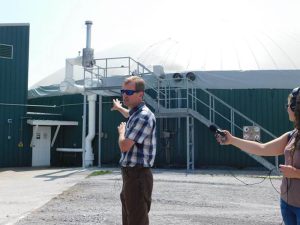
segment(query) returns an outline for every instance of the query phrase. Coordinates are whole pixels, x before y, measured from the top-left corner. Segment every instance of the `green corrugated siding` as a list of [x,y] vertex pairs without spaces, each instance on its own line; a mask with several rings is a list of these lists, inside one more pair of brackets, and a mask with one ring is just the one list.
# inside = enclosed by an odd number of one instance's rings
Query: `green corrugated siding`
[[117,128],[121,122],[125,122],[126,120],[119,112],[110,110],[112,106],[112,97],[107,97],[103,98],[103,100],[104,104],[103,105],[103,115],[102,113],[103,128],[104,138],[102,138],[102,156],[101,154],[102,162],[104,163],[117,165],[119,161],[120,157],[120,152],[118,144],[118,133]]
[[[81,134],[82,130],[83,100],[83,95],[63,95],[65,96],[48,97],[38,98],[29,100],[29,104],[36,105],[55,105],[58,107],[54,108],[30,107],[30,111],[56,113],[62,115],[55,118],[60,120],[75,121],[79,121],[79,126],[74,127],[64,126],[60,128],[55,144],[51,150],[51,166],[81,166],[82,153],[75,153],[57,152],[56,147],[75,148],[81,148],[82,144],[82,138]],[[101,158],[104,163],[112,165],[117,165],[120,157],[120,153],[117,141],[118,137],[117,126],[123,121],[125,121],[120,114],[120,113],[110,110],[112,105],[112,97],[103,97],[102,114],[103,125],[102,151]],[[98,100],[97,98],[96,115],[96,135],[92,143],[93,147],[95,160],[94,161],[94,166],[98,165],[98,137],[99,133],[98,128],[98,115],[99,109]],[[50,116],[38,116],[39,119],[48,119]],[[52,138],[56,129],[52,128]],[[87,107],[87,116],[88,114],[88,105]],[[88,126],[87,131],[88,133]]]
[[[81,153],[71,153],[57,152],[55,148],[81,148],[82,142],[81,143],[82,137],[81,138],[82,124],[83,100],[83,96],[79,94],[75,95],[67,95],[55,97],[45,97],[41,98],[31,99],[27,102],[31,105],[38,105],[34,107],[28,107],[28,111],[33,112],[37,112],[57,114],[58,115],[31,115],[32,119],[44,119],[59,120],[74,121],[78,121],[79,125],[77,126],[61,126],[54,145],[51,149],[51,166],[66,166],[81,165]],[[51,130],[51,139],[53,137],[57,126],[53,126]],[[50,106],[48,107],[41,107],[41,105]],[[32,126],[30,130],[32,136]]]
[[[0,43],[2,44],[13,45],[13,59],[0,58],[0,134],[1,132],[0,141],[0,167],[17,166],[27,166],[31,164],[31,152],[29,147],[25,121],[22,117],[26,115],[26,107],[22,106],[9,106],[3,104],[27,104],[28,68],[29,40],[29,26],[26,25],[22,26],[6,26],[0,25]],[[24,142],[24,148],[18,148],[18,144],[20,141]],[[8,119],[13,119],[9,128]],[[23,135],[21,135],[21,128],[24,128]],[[11,135],[11,140],[8,139],[9,131]]]
[[[292,123],[288,121],[288,116],[286,110],[284,106],[287,101],[287,96],[290,90],[286,90],[258,89],[249,89],[245,90],[213,90],[212,92],[223,99],[235,108],[268,130],[275,135],[278,136],[287,131],[292,129]],[[251,158],[242,153],[242,157],[239,151],[234,151],[231,157],[226,161],[232,165],[243,166],[253,166],[258,165]],[[262,136],[262,141],[265,142],[271,139]],[[235,149],[232,147],[227,147],[220,147],[222,148]],[[267,157],[273,162],[274,158],[272,157]],[[238,132],[237,135],[241,136],[242,132]],[[218,126],[222,127],[222,123]],[[252,125],[250,124],[243,124],[246,125]],[[226,129],[229,129],[228,125]]]
[[[289,90],[253,89],[241,90],[209,90],[214,94],[253,120],[267,129],[272,133],[278,136],[287,131],[292,129],[292,123],[288,122],[288,118],[284,104],[286,103]],[[237,167],[260,166],[255,161],[244,153],[231,146],[222,146],[218,145],[207,127],[195,119],[195,166],[199,168],[205,166],[233,166]],[[181,130],[178,134],[176,127],[179,120],[167,119],[167,125],[163,129],[167,131],[175,131],[175,135],[171,135],[170,142],[171,149],[170,151],[171,157],[171,162],[164,165],[176,165],[180,164],[185,165],[186,161],[186,119],[181,119]],[[162,166],[167,160],[166,154],[167,148],[165,147],[164,140],[160,138],[157,162]],[[230,130],[230,124],[216,116],[216,124],[222,128]],[[217,109],[223,110],[223,114],[231,114],[221,106],[216,104]],[[235,120],[245,125],[252,125],[245,123],[242,119],[238,118]],[[274,157],[268,157],[267,159],[274,163]],[[236,136],[242,136],[242,132],[237,131]],[[265,142],[270,140],[263,137],[262,141]],[[198,92],[198,99],[204,99],[204,96],[199,96]]]
[[[289,90],[273,90],[259,89],[253,90],[250,89],[246,90],[209,90],[213,93],[276,135],[279,135],[291,129],[292,125],[288,120],[286,110],[284,107]],[[52,151],[52,159],[51,164],[58,166],[81,166],[81,153],[61,153],[55,152],[55,147],[81,147],[82,111],[82,105],[83,97],[80,95],[67,95],[63,96],[33,99],[28,102],[31,104],[46,104],[60,106],[55,109],[48,109],[49,112],[62,113],[61,118],[65,120],[72,120],[79,121],[80,126],[74,128],[66,127],[61,130],[59,134],[55,145]],[[195,167],[198,168],[209,166],[231,166],[238,167],[261,166],[244,153],[231,146],[221,146],[217,144],[214,137],[206,126],[195,119]],[[155,165],[157,167],[186,167],[186,118],[176,119],[171,119],[157,119],[157,155]],[[110,111],[112,104],[112,97],[103,97],[103,107],[102,118],[103,122],[102,155],[102,164],[117,165],[120,157],[120,153],[117,141],[118,137],[117,127],[122,121],[126,121],[117,111]],[[96,122],[96,136],[93,143],[95,158],[94,165],[98,165],[98,119]],[[167,131],[171,134],[170,139],[166,140],[162,137],[163,131]],[[230,129],[229,125],[222,121],[216,124],[223,128]],[[205,101],[205,96],[197,96]],[[97,118],[98,116],[98,104],[97,106]],[[242,136],[241,132],[236,135]]]

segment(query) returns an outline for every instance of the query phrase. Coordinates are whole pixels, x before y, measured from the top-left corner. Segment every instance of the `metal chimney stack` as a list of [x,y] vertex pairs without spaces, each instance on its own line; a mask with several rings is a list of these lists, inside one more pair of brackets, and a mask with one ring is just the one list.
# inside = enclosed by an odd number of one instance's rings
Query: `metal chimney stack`
[[91,31],[92,21],[86,21],[85,23],[87,27],[86,34],[86,48],[83,49],[82,62],[82,66],[85,67],[93,67],[94,63],[95,65],[94,58],[94,51],[91,47]]
[[86,38],[86,48],[91,48],[91,29],[92,21],[86,21],[85,23],[87,27]]

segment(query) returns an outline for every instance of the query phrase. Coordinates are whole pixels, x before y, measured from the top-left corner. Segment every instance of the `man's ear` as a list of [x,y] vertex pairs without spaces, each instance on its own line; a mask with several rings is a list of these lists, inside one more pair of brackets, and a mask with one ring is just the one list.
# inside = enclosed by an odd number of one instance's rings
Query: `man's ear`
[[139,92],[139,95],[142,99],[144,95],[144,91],[140,91],[142,92]]

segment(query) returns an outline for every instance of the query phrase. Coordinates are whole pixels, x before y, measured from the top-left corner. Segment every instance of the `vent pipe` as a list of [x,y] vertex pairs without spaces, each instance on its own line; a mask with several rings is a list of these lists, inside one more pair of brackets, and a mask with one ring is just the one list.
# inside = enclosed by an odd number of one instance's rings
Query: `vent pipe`
[[86,48],[83,49],[82,62],[82,66],[86,68],[93,67],[94,63],[95,65],[94,56],[94,51],[91,47],[91,31],[92,21],[87,21],[85,22],[86,26]]
[[87,21],[85,22],[86,26],[86,46],[87,50],[89,48],[91,48],[91,31],[92,21]]

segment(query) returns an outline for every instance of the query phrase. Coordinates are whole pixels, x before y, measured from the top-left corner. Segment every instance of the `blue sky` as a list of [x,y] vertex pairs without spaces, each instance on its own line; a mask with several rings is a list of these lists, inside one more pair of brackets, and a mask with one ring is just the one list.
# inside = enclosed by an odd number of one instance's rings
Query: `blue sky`
[[[289,30],[293,32],[299,32],[299,17],[300,2],[295,0],[179,0],[0,0],[0,23],[30,23],[30,51],[29,74],[29,87],[45,77],[63,67],[65,63],[65,58],[75,57],[81,49],[85,47],[85,20],[93,20],[92,35],[92,46],[97,52],[123,42],[143,39],[163,40],[169,37],[175,37],[180,40],[188,34],[198,36],[209,30],[213,36],[215,29],[222,29],[224,24],[231,24],[234,29],[262,29]],[[206,41],[210,40],[209,36]]]

